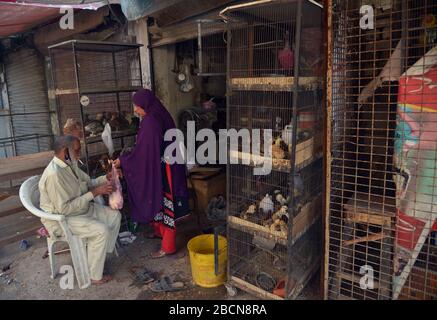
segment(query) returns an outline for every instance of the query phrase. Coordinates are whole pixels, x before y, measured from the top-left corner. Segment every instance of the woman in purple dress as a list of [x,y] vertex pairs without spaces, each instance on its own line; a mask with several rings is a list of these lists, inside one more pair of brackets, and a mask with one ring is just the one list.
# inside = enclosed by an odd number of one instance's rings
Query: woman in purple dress
[[188,196],[186,178],[185,165],[179,164],[169,165],[163,158],[164,150],[172,141],[164,141],[165,132],[176,127],[171,115],[151,91],[146,89],[141,89],[133,95],[134,112],[142,118],[137,136],[136,144],[132,152],[122,156],[114,162],[116,166],[121,166],[126,180],[132,217],[134,221],[141,223],[151,223],[154,228],[154,237],[162,238],[161,250],[152,254],[152,258],[156,258],[175,253],[176,249],[175,239],[176,235],[175,219],[188,214]]

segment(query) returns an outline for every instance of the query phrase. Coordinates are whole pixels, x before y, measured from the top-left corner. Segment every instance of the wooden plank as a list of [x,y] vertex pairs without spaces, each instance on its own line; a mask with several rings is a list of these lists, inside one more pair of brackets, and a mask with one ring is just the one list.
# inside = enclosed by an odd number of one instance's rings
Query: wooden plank
[[[199,16],[195,19],[190,19],[186,21],[164,28],[158,28],[155,32],[152,27],[148,27],[148,28],[152,35],[151,44],[152,48],[197,38],[198,34],[197,24],[196,20],[217,20],[218,16],[219,10],[214,10],[210,12]],[[219,33],[225,30],[226,25],[224,24],[215,24],[203,31],[203,36]]]
[[78,92],[77,88],[75,89],[56,89],[54,92],[55,95],[65,95],[74,94],[78,94]]
[[10,197],[11,195],[7,193],[2,192],[1,194],[0,192],[0,201],[2,201]]
[[362,242],[367,242],[376,241],[384,238],[385,236],[382,232],[380,233],[374,234],[367,236],[354,239],[350,240],[343,241],[343,245],[347,245],[346,246]]
[[[272,162],[272,168],[273,170],[290,172],[291,166],[291,161],[288,159],[279,159],[271,157],[266,157],[261,155],[257,155],[250,153],[231,150],[230,153],[230,158],[241,162],[248,163],[253,166],[257,166],[265,162],[270,161]],[[300,167],[314,159],[318,157],[320,153],[319,150],[321,146],[316,141],[315,137],[311,137],[311,138],[297,144],[296,149],[295,163],[296,167]]]
[[22,212],[27,210],[23,207],[23,206],[19,197],[17,196],[11,196],[6,199],[0,201],[0,218],[9,216],[18,213]]
[[368,224],[380,226],[391,227],[392,225],[391,217],[389,217],[364,213],[356,212],[348,212],[347,210],[346,215],[346,220],[357,223]]
[[53,150],[44,152],[20,156],[0,159],[0,182],[27,177],[33,175],[41,173],[52,159],[53,157]]
[[15,242],[18,241],[22,240],[26,238],[36,234],[37,230],[41,227],[39,224],[38,226],[34,226],[20,231],[13,235],[10,235],[4,238],[0,238],[0,247],[2,247]]
[[263,299],[281,300],[285,300],[279,296],[273,294],[269,292],[263,290],[241,279],[234,276],[231,276],[231,282],[237,287],[244,291],[248,292],[257,296]]
[[275,242],[283,245],[287,245],[287,238],[283,236],[280,232],[274,232],[270,231],[270,229],[258,224],[239,218],[235,216],[228,216],[228,222],[230,227],[246,232],[256,235],[260,235],[267,238],[274,240]]
[[104,22],[105,17],[109,15],[109,8],[105,6],[100,8],[97,10],[81,10],[74,14],[74,28],[64,30],[59,28],[59,23],[58,21],[38,28],[34,36],[34,42],[40,52],[47,53],[47,47],[52,44],[59,42],[75,35],[80,34],[95,28]]
[[42,226],[41,222],[39,218],[30,214],[28,211],[22,211],[12,216],[8,216],[0,218],[0,247],[32,236],[36,235],[36,231]]
[[[293,235],[293,243],[297,241],[301,235],[305,233],[308,229],[317,219],[320,213],[322,198],[320,194],[311,202],[305,205],[294,219],[293,224],[292,237]],[[280,232],[272,231],[268,228],[253,222],[234,216],[228,216],[228,222],[230,226],[240,230],[265,237],[274,240],[274,241],[283,245],[287,245],[287,236]]]
[[[362,275],[357,275],[351,274],[344,272],[337,272],[337,277],[357,284],[360,284],[360,281],[362,277]],[[379,283],[376,281],[374,281],[374,285],[372,290],[375,290],[379,288]]]
[[22,212],[26,209],[22,206],[19,207],[0,212],[0,218],[12,215],[18,213]]
[[0,201],[4,199],[14,195],[18,195],[19,194],[19,190],[20,186],[12,186],[14,187],[10,187],[4,188],[5,187],[0,187]]
[[358,193],[350,199],[344,205],[345,210],[352,212],[368,213],[368,214],[389,216],[394,217],[396,212],[396,208],[395,199],[391,198],[374,195],[365,194],[361,193]]
[[292,290],[290,294],[290,299],[295,299],[299,296],[302,291],[306,286],[313,276],[317,271],[321,265],[321,258],[317,258],[319,259],[315,259],[310,267],[306,269],[306,272],[300,278],[299,276],[299,281]]
[[[234,90],[241,90],[264,91],[292,91],[294,83],[294,77],[285,77],[279,76],[277,77],[261,77],[239,78],[232,78],[230,82],[231,88]],[[322,82],[320,78],[316,77],[299,77],[299,86],[305,88],[312,89],[316,88],[320,86]]]
[[[191,18],[197,18],[198,15],[203,13],[208,12],[217,8],[221,8],[225,5],[234,1],[232,0],[204,0],[200,1],[196,0],[186,0],[182,1],[179,1],[179,3],[168,6],[157,12],[153,16],[156,19],[159,26],[173,25]],[[152,16],[151,14],[148,13],[144,16]],[[161,0],[157,3],[165,2]],[[148,7],[148,11],[149,11],[151,7]],[[158,4],[154,5],[158,7]]]

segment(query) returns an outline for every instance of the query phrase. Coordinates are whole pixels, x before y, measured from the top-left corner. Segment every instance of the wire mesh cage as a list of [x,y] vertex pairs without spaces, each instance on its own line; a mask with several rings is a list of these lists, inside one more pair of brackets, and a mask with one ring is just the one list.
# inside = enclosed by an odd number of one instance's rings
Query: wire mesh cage
[[54,93],[56,98],[59,127],[63,128],[69,118],[79,122],[82,132],[83,158],[89,174],[95,175],[101,172],[100,160],[106,157],[108,150],[101,137],[106,124],[110,125],[115,152],[119,153],[122,149],[133,145],[138,124],[133,116],[133,112],[131,99],[132,93],[142,87],[141,68],[139,54],[139,45],[133,44],[98,42],[79,40],[72,40],[49,47],[50,58],[54,85]]
[[220,20],[198,20],[198,65],[199,69],[198,74],[200,76],[226,76],[226,34],[224,22]]
[[329,190],[327,219],[326,284],[325,297],[332,299],[437,299],[437,249],[434,232],[437,228],[437,207],[436,170],[437,138],[435,126],[437,105],[437,32],[437,3],[430,1],[374,1],[363,10],[366,1],[334,1],[327,7],[332,19],[332,32],[329,36],[332,68],[332,81],[328,83],[329,96],[328,111],[332,119],[328,147],[331,180]]
[[[227,128],[242,134],[242,144],[239,148],[229,147],[230,160],[236,160],[239,164],[229,164],[227,177],[229,265],[228,273],[231,284],[264,298],[279,299],[291,299],[296,298],[318,267],[321,260],[321,209],[323,172],[322,167],[322,115],[321,76],[323,60],[322,35],[322,8],[308,1],[256,1],[252,3],[230,7],[221,13],[227,20],[228,69]],[[270,162],[272,170],[256,173],[253,169],[261,167]],[[257,131],[263,137],[257,153],[254,137]],[[244,137],[245,132],[252,137],[252,145]],[[321,41],[308,41],[308,37]]]

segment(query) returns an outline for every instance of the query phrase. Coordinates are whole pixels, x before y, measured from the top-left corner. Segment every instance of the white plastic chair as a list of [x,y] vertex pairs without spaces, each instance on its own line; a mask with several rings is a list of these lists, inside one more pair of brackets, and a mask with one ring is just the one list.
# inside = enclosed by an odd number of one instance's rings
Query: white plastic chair
[[51,234],[47,239],[48,250],[51,270],[51,278],[54,279],[58,273],[55,263],[55,253],[54,251],[55,243],[60,242],[67,242],[69,246],[76,277],[79,287],[82,289],[89,287],[91,283],[87,260],[86,246],[83,240],[79,237],[72,234],[65,220],[65,216],[56,214],[46,213],[39,208],[39,201],[40,195],[38,185],[41,176],[33,176],[25,181],[21,186],[19,192],[20,199],[23,205],[26,209],[37,217],[58,222],[63,232],[63,237],[57,237]]

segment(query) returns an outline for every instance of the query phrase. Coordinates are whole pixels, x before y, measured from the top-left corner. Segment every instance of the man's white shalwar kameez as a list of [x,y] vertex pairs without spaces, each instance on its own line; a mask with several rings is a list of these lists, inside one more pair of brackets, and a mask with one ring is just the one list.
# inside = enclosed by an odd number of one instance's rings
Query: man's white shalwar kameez
[[[75,164],[69,165],[55,156],[44,171],[39,183],[40,197],[40,205],[41,209],[49,213],[65,215],[67,224],[73,234],[86,239],[87,243],[87,249],[88,263],[91,280],[99,280],[102,278],[106,254],[114,252],[115,244],[119,232],[121,217],[120,212],[94,202],[93,194],[89,190],[107,182],[106,176],[102,176],[93,180]],[[59,225],[56,221],[40,219],[51,235],[61,236],[63,232]]]

